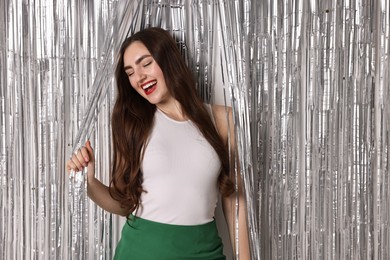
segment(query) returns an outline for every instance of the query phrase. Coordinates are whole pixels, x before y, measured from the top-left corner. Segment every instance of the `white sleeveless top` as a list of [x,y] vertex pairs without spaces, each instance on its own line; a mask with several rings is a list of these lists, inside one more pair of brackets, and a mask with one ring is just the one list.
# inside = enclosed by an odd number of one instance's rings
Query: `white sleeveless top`
[[146,147],[141,169],[143,173],[143,187],[145,191],[141,196],[141,204],[135,215],[145,219],[168,224],[187,225],[197,225],[206,223],[213,220],[218,194],[217,180],[222,165],[217,154],[192,121],[176,121],[170,118],[157,108],[155,115],[152,132]]

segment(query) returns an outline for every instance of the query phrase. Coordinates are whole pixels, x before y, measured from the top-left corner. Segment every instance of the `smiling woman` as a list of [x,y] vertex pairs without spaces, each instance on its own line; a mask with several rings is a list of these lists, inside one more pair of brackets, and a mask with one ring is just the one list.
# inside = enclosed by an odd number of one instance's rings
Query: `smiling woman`
[[[227,135],[234,136],[233,129],[228,127],[225,107],[204,105],[197,94],[193,77],[181,56],[174,40],[165,30],[158,28],[150,28],[138,32],[123,42],[115,72],[118,94],[112,115],[112,130],[114,154],[110,186],[106,186],[96,179],[94,173],[94,154],[89,142],[67,162],[68,169],[78,170],[88,166],[88,196],[105,210],[128,217],[115,253],[115,259],[225,259],[222,243],[217,231],[214,215],[218,194],[222,195],[225,214],[229,227],[233,227],[233,216],[234,184],[230,176],[231,170],[227,146],[235,147],[234,137],[229,144]],[[239,209],[240,219],[240,259],[249,259],[249,251],[246,220],[244,205]],[[243,201],[242,186],[238,183],[238,196]]]

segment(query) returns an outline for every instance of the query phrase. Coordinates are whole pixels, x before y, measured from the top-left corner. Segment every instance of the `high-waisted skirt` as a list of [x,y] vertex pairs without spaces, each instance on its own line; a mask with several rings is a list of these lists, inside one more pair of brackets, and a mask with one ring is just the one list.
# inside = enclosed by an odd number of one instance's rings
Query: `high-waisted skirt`
[[223,247],[221,238],[219,237],[215,221],[200,225],[190,225],[192,226],[166,224],[143,219],[137,217],[131,216],[124,225],[122,230],[121,237],[116,249],[114,259],[117,260],[178,260],[196,259],[207,260],[225,260],[226,258],[223,253]]

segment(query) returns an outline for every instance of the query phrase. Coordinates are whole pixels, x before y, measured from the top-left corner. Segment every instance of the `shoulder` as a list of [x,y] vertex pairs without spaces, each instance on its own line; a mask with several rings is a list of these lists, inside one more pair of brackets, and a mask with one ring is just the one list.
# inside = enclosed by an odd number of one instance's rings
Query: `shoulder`
[[226,144],[227,142],[230,129],[232,129],[233,125],[232,115],[232,111],[231,107],[219,105],[211,105],[212,110],[214,117],[216,127],[218,132]]

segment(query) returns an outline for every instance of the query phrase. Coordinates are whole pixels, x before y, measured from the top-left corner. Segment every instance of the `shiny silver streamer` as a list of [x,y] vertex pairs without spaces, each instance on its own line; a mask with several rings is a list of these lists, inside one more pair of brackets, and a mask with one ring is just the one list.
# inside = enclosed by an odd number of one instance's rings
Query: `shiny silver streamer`
[[[101,210],[97,210],[97,205],[92,205],[88,206],[89,200],[87,194],[87,185],[86,170],[83,172],[71,172],[69,184],[69,209],[70,213],[69,222],[71,223],[68,228],[70,233],[69,240],[69,254],[71,259],[93,259],[105,257],[111,258],[113,253],[111,242],[112,231],[111,214],[105,213],[109,219],[98,218],[99,221],[104,221],[109,225],[102,229],[98,225],[92,226],[88,224],[96,222],[95,214]],[[120,47],[120,43],[125,39],[129,25],[128,14],[133,15],[133,8],[140,4],[136,1],[123,1],[118,3],[114,3],[115,8],[110,12],[113,14],[111,18],[107,23],[108,27],[102,46],[102,52],[100,58],[100,62],[92,86],[91,91],[87,95],[91,97],[88,102],[86,111],[74,141],[74,152],[77,152],[83,141],[92,136],[94,129],[94,125],[99,121],[97,117],[101,108],[105,106],[104,102],[107,97],[107,93],[109,90],[113,91],[113,82],[112,77],[114,73],[115,56],[118,52]],[[98,167],[96,168],[97,172],[97,177],[101,180],[106,179],[106,183],[108,184],[109,163],[105,163],[103,167],[99,167],[104,162],[111,158],[109,148],[110,141],[107,137],[110,131],[106,131],[101,146],[106,151],[102,157],[97,156]],[[109,116],[106,114],[103,120],[106,129],[109,125]],[[109,99],[109,109],[113,104],[113,99]],[[105,240],[107,244],[103,246],[99,239]],[[88,237],[92,237],[93,241],[89,241]],[[88,215],[92,213],[91,217]]]
[[226,82],[230,87],[240,154],[241,169],[243,173],[248,203],[252,255],[254,259],[390,259],[389,142],[390,138],[389,77],[390,10],[389,1],[382,0],[334,1],[314,1],[220,1],[222,21],[226,21],[224,29],[225,56],[227,61]]
[[[228,86],[230,90],[236,134],[237,149],[239,154],[240,169],[245,189],[246,201],[248,213],[248,226],[251,244],[251,254],[253,259],[260,259],[259,232],[258,204],[257,197],[258,187],[255,187],[259,180],[255,179],[257,172],[254,168],[254,163],[252,157],[254,153],[252,149],[253,144],[253,140],[251,128],[250,105],[250,95],[249,78],[246,73],[251,73],[250,62],[250,53],[254,47],[249,45],[250,37],[256,39],[256,35],[250,35],[255,32],[253,27],[257,27],[257,18],[256,13],[250,13],[251,9],[251,4],[256,6],[256,2],[244,1],[220,1],[220,13],[223,41],[225,48],[222,49],[223,60],[227,64],[223,71],[227,74],[222,78],[227,81],[223,83]],[[235,234],[239,234],[238,226],[236,226]],[[235,246],[239,244],[236,236]],[[237,253],[235,258],[239,259],[240,257]]]
[[[95,248],[89,250],[91,259],[105,258],[109,259],[112,254],[111,227],[111,215],[103,212],[95,207],[90,213],[88,222],[75,213],[78,204],[87,200],[82,194],[85,187],[81,184],[75,187],[73,193],[80,196],[68,200],[64,163],[70,154],[74,137],[87,103],[102,52],[100,43],[112,25],[108,24],[113,9],[114,1],[103,1],[96,3],[73,1],[54,2],[46,1],[4,1],[0,2],[3,20],[0,24],[3,34],[0,35],[1,71],[0,78],[1,86],[1,190],[0,259],[72,259],[78,257],[85,259],[85,253],[77,250],[76,243],[83,243]],[[94,136],[109,135],[109,128],[106,123],[100,125],[99,130]],[[99,117],[109,113],[110,108],[107,104],[100,112]],[[84,237],[72,236],[77,228]],[[73,212],[67,211],[69,203]],[[102,117],[95,120],[100,124]],[[84,223],[90,223],[89,227]]]

